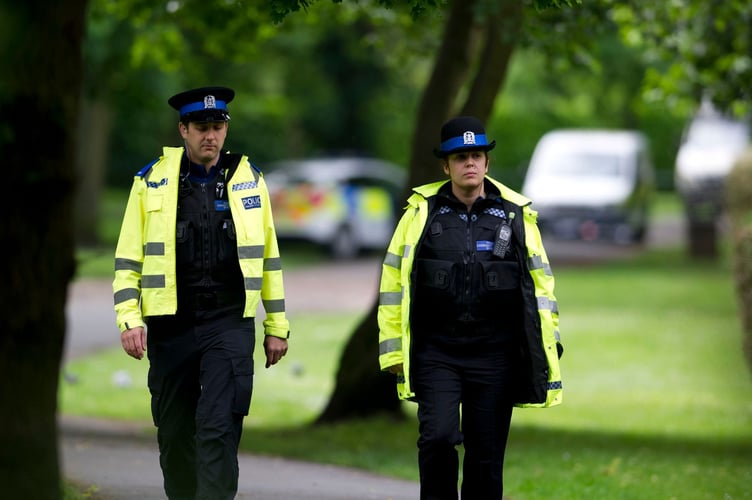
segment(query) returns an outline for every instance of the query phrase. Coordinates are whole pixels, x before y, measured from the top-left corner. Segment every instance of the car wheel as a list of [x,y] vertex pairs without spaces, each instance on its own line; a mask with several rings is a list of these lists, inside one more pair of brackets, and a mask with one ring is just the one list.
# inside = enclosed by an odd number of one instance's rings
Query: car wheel
[[350,259],[356,257],[358,253],[358,245],[354,238],[351,230],[348,227],[344,226],[337,231],[332,240],[330,246],[332,256],[337,259]]
[[614,229],[613,234],[613,240],[616,244],[621,245],[628,245],[634,242],[636,234],[630,225],[626,223],[622,224],[618,224]]

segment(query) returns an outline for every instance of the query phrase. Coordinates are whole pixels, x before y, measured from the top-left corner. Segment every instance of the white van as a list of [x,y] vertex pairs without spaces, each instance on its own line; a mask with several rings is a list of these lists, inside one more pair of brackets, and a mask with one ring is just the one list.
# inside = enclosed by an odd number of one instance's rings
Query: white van
[[539,212],[539,222],[542,232],[565,239],[596,240],[614,241],[621,244],[642,242],[647,231],[649,206],[655,187],[655,175],[647,139],[641,132],[630,130],[582,129],[562,129],[546,133],[539,141],[535,149],[523,183],[522,193],[533,200],[533,208]]

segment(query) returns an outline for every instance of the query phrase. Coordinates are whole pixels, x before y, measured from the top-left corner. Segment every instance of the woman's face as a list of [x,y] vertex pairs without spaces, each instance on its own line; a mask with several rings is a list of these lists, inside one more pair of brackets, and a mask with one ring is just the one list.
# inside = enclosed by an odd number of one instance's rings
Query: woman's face
[[473,150],[450,154],[447,157],[444,166],[445,173],[448,174],[453,185],[464,191],[471,191],[479,188],[483,183],[488,170],[488,157],[486,152],[482,150]]

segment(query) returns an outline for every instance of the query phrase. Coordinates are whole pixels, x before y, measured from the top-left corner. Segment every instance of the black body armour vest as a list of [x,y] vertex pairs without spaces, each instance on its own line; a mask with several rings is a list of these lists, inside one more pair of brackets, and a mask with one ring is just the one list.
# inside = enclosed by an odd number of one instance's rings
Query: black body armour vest
[[240,156],[223,153],[218,163],[207,173],[202,165],[192,165],[184,156],[181,167],[176,233],[176,268],[179,293],[188,293],[193,289],[225,291],[242,298],[244,291],[243,280],[238,259],[235,229],[228,201],[226,183],[237,167]]
[[466,206],[452,195],[449,184],[442,187],[437,196],[420,244],[413,270],[413,280],[415,291],[411,322],[417,334],[439,334],[459,331],[514,335],[519,332],[522,324],[521,267],[516,243],[499,195],[490,183],[486,183],[487,197],[476,201],[468,213]]

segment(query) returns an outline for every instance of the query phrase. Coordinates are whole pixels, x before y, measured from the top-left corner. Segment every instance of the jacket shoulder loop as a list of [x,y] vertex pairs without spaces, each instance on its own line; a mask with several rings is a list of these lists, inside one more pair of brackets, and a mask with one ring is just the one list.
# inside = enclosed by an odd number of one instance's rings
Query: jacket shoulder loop
[[503,198],[521,207],[529,205],[532,203],[532,200],[517,192],[500,182],[494,179],[487,175],[487,179],[493,183],[499,190],[502,197]]
[[439,190],[442,185],[449,181],[443,180],[432,183],[423,185],[413,188],[414,193],[416,193],[421,196],[427,198],[438,193]]
[[256,182],[261,177],[263,177],[263,174],[261,170],[254,164],[249,160],[248,161],[248,162],[251,168],[251,173],[253,177],[253,178]]
[[235,172],[242,158],[241,154],[225,152],[223,153],[221,165],[227,169],[227,173],[226,178],[230,179]]
[[137,172],[136,176],[142,178],[146,176],[146,175],[151,169],[161,158],[157,158],[149,163],[143,167]]

